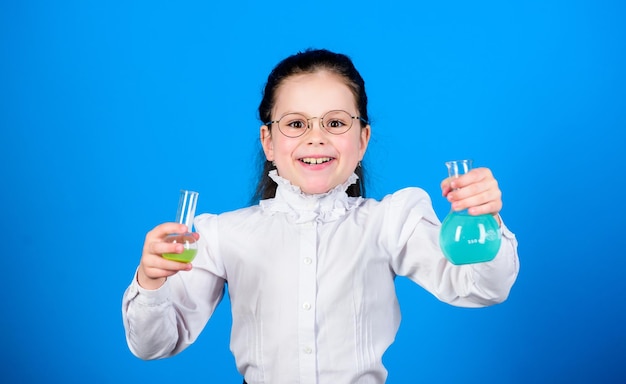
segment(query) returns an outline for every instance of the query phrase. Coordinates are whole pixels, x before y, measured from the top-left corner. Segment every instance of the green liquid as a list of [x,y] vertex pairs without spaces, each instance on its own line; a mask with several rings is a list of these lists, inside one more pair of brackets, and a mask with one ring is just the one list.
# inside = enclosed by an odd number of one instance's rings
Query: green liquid
[[439,239],[441,248],[447,259],[452,263],[458,265],[491,261],[496,255],[499,250],[501,242],[501,235],[496,219],[491,215],[487,215],[471,216],[466,212],[450,212],[444,221],[442,225]]
[[163,258],[170,260],[186,263],[188,263],[192,261],[195,257],[197,253],[197,249],[186,249],[181,253],[180,254],[174,253],[170,253],[162,254]]
[[196,241],[191,233],[185,233],[183,234],[171,234],[165,237],[165,241],[172,243],[179,243],[183,245],[184,249],[182,253],[166,253],[162,254],[163,258],[170,260],[186,263],[191,262],[195,257],[197,252]]

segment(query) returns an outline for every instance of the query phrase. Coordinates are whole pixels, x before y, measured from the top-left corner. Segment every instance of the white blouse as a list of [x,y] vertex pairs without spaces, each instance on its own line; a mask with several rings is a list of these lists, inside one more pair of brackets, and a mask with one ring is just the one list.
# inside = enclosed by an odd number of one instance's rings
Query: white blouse
[[501,248],[494,261],[471,265],[455,266],[444,258],[438,243],[440,225],[427,194],[419,188],[404,189],[385,197],[382,201],[347,196],[346,189],[357,180],[356,175],[330,192],[318,195],[306,195],[273,171],[270,175],[278,184],[275,198],[261,201],[259,205],[218,215],[204,214],[195,218],[195,226],[200,235],[199,250],[190,272],[181,272],[169,278],[161,288],[151,291],[141,288],[134,279],[123,297],[123,316],[128,344],[133,353],[144,360],[170,356],[180,352],[195,341],[221,300],[226,286],[230,297],[232,314],[231,347],[238,369],[249,383],[384,383],[388,374],[382,363],[383,353],[394,340],[401,318],[394,283],[395,276],[406,276],[443,301],[457,306],[478,307],[499,303],[506,299],[518,273],[517,243],[513,234],[503,225]]

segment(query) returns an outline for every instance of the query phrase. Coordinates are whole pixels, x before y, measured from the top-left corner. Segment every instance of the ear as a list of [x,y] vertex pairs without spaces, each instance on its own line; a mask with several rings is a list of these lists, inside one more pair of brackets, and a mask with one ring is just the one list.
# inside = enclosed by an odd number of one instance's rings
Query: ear
[[260,128],[260,139],[262,147],[266,157],[267,161],[274,161],[274,155],[272,138],[270,128],[266,125],[262,125]]
[[369,124],[362,128],[361,127],[360,136],[360,144],[359,146],[360,160],[362,160],[364,156],[370,139],[371,133],[371,128]]

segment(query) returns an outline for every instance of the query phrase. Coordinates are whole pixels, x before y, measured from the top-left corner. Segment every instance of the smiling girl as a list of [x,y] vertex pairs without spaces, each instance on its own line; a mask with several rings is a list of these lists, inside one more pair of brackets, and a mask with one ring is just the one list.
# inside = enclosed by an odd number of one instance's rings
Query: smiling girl
[[[152,359],[175,355],[194,342],[228,289],[232,314],[231,347],[238,369],[248,383],[384,383],[388,375],[381,358],[396,336],[401,317],[393,280],[398,276],[408,277],[442,301],[456,306],[481,307],[505,301],[518,273],[517,241],[501,220],[502,242],[498,255],[491,262],[459,266],[449,263],[440,250],[438,239],[441,224],[433,210],[429,196],[420,188],[406,188],[379,200],[364,197],[362,162],[371,134],[364,81],[348,57],[325,50],[309,50],[286,58],[270,73],[259,109],[261,149],[266,157],[257,190],[258,204],[236,211],[198,216],[195,221],[200,246],[193,266],[164,259],[162,253],[182,252],[182,245],[163,242],[166,234],[185,230],[184,226],[168,222],[157,226],[147,234],[140,264],[123,300],[123,316],[129,348],[139,358]],[[442,192],[457,210],[468,209],[471,214],[492,214],[498,218],[502,204],[499,186],[488,168],[477,168],[453,181],[441,181]]]

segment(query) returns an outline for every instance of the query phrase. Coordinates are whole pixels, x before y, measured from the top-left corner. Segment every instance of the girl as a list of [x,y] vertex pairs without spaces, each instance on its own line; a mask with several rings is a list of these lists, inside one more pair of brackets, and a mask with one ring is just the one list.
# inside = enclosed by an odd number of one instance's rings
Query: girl
[[[427,194],[419,188],[403,189],[379,201],[363,198],[363,174],[361,165],[370,137],[364,81],[347,56],[323,50],[311,50],[293,55],[279,63],[269,76],[259,109],[261,146],[266,160],[257,191],[260,202],[247,208],[218,215],[204,214],[195,218],[199,249],[193,265],[162,259],[162,253],[182,252],[182,245],[163,242],[166,234],[186,231],[185,225],[161,223],[147,234],[139,267],[123,299],[123,316],[129,348],[138,357],[149,360],[175,355],[194,342],[228,289],[232,314],[231,348],[239,371],[248,383],[384,383],[387,376],[381,356],[393,341],[401,319],[394,286],[395,276],[406,276],[448,304],[475,308],[505,301],[518,273],[517,243],[513,235],[499,220],[503,236],[501,247],[493,262],[456,266],[446,261],[437,243],[440,225]],[[468,209],[471,214],[492,213],[498,220],[502,202],[499,188],[489,169],[478,168],[454,180],[445,179],[440,186],[455,210]]]

